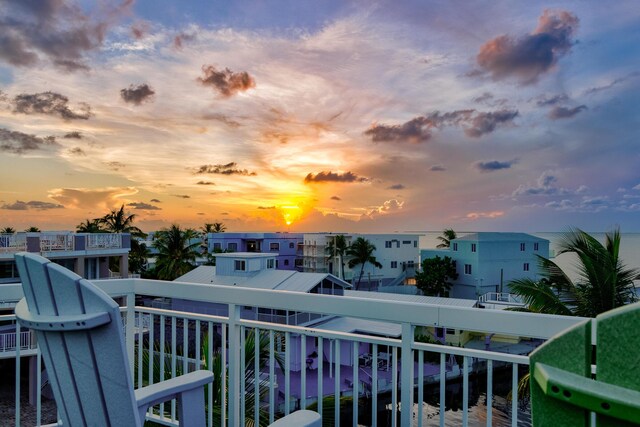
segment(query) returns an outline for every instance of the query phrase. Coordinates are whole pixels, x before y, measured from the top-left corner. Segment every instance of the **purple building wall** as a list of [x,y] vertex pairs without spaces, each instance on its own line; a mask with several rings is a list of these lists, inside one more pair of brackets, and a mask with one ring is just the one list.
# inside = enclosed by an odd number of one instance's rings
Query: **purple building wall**
[[208,250],[211,254],[218,249],[223,251],[236,252],[254,252],[278,254],[276,258],[277,264],[277,269],[284,270],[296,270],[296,266],[302,268],[302,263],[303,255],[301,247],[303,240],[303,234],[299,233],[210,233],[207,237]]

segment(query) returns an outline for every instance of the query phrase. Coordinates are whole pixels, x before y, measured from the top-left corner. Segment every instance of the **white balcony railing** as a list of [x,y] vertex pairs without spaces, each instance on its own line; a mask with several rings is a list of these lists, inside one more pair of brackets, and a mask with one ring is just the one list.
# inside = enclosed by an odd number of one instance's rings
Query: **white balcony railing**
[[15,252],[26,251],[27,246],[26,235],[22,233],[18,234],[0,234],[0,253],[11,253]]
[[86,250],[105,249],[118,249],[122,248],[122,234],[114,233],[92,233],[86,235]]
[[[125,297],[126,306],[122,308],[125,323],[126,343],[136,388],[196,369],[213,369],[224,393],[215,397],[212,385],[207,390],[207,425],[244,425],[248,419],[269,422],[295,409],[311,405],[326,418],[333,417],[336,425],[377,425],[386,421],[391,425],[411,426],[437,422],[444,426],[459,417],[459,424],[508,425],[520,425],[517,383],[529,362],[527,356],[416,342],[413,335],[417,327],[437,327],[491,334],[546,339],[582,320],[578,318],[377,300],[349,297],[136,279],[93,282],[112,296]],[[401,335],[393,338],[312,327],[303,327],[242,318],[247,306],[368,320],[394,324]],[[189,313],[157,308],[135,306],[136,295],[143,295],[215,303],[229,315],[212,315]],[[176,425],[176,406],[173,402],[151,408],[146,418],[168,425]],[[506,378],[514,398],[511,402],[494,400],[494,381],[497,375]],[[478,393],[471,394],[470,377],[483,378],[476,382],[485,396],[486,408],[469,410]],[[447,384],[461,382],[459,411],[449,411],[452,397]],[[20,415],[20,382],[17,374],[15,412]],[[37,395],[37,425],[56,420],[43,420]],[[41,386],[40,372],[37,368],[35,375],[36,391]],[[251,339],[262,343],[251,350]],[[20,373],[19,349],[15,372]],[[19,288],[13,285],[12,296],[19,294]],[[221,375],[221,366],[226,367],[227,375]]]
[[[6,333],[0,333],[0,353],[12,352],[16,352],[17,342],[17,336],[16,332],[10,332]],[[32,349],[36,348],[36,346],[32,339],[32,331],[24,331],[19,334],[20,338],[19,345],[22,350]]]
[[42,252],[59,251],[74,251],[74,235],[71,233],[64,232],[62,233],[40,233],[40,249]]

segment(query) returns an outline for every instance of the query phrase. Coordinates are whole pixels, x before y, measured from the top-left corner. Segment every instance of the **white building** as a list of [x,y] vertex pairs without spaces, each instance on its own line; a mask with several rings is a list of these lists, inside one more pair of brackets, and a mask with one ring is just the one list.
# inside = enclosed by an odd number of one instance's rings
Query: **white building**
[[[369,263],[365,264],[361,287],[369,288],[379,286],[403,285],[408,278],[412,278],[419,260],[419,250],[418,246],[419,234],[358,234],[336,233],[311,233],[304,235],[304,272],[319,272],[330,273],[340,277],[340,258],[327,252],[327,248],[337,235],[344,235],[349,245],[354,242],[357,238],[361,237],[367,240],[376,247],[373,255],[383,268],[377,268]],[[355,266],[352,270],[348,266],[349,259],[346,255],[344,259],[344,279],[353,283],[359,279],[361,265]]]
[[458,275],[451,292],[451,297],[476,299],[480,296],[490,292],[509,292],[508,282],[515,279],[528,278],[535,279],[539,277],[538,255],[549,258],[549,240],[522,233],[479,232],[465,235],[451,241],[450,249],[427,249],[421,251],[421,260],[428,258],[448,256],[455,261]]

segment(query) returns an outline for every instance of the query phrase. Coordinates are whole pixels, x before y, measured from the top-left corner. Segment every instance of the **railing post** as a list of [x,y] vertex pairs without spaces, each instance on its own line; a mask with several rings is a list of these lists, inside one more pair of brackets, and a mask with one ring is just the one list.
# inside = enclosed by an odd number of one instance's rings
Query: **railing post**
[[131,375],[134,379],[134,373],[135,361],[134,362],[135,349],[135,293],[131,292],[126,294],[126,320],[125,333],[127,353],[130,365]]
[[401,426],[406,427],[411,426],[412,418],[413,380],[413,368],[412,345],[414,338],[414,326],[409,323],[402,323],[401,366]]
[[241,380],[240,363],[240,348],[242,337],[240,331],[240,327],[237,322],[240,320],[240,313],[241,307],[234,304],[229,304],[229,326],[228,341],[229,345],[228,370],[229,374],[228,391],[228,409],[229,425],[233,427],[239,427],[240,415],[240,384]]

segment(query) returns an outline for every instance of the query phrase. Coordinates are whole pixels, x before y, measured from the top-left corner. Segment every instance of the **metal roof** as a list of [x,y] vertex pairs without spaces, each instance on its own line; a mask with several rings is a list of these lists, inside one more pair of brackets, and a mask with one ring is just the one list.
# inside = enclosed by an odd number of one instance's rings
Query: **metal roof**
[[382,300],[383,301],[390,301],[409,302],[435,305],[448,306],[465,307],[472,308],[476,306],[476,300],[472,299],[446,298],[429,296],[400,294],[377,292],[358,291],[350,290],[345,290],[343,296]]
[[464,235],[453,240],[458,241],[525,241],[544,241],[547,239],[540,238],[527,233],[505,232],[479,232],[477,233],[472,233]]
[[325,322],[310,326],[319,329],[350,333],[356,333],[371,334],[388,337],[401,337],[401,325],[393,323],[377,321],[348,317],[335,317]]

